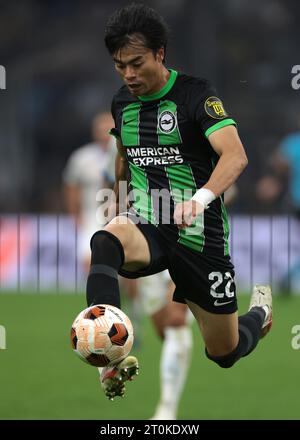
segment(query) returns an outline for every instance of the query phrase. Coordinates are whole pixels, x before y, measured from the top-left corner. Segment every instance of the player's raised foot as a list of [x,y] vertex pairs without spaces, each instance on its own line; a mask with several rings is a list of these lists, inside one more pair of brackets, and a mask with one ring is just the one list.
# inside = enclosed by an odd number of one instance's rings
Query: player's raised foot
[[266,314],[264,322],[262,328],[261,333],[261,337],[263,337],[271,330],[272,324],[272,293],[270,285],[254,285],[253,291],[250,302],[249,311],[254,307],[259,307],[263,308]]
[[127,356],[124,360],[117,364],[112,366],[103,367],[100,377],[101,384],[105,394],[109,399],[109,400],[113,400],[116,396],[124,397],[125,391],[125,381],[132,381],[135,376],[139,374],[139,367],[137,358],[133,356]]

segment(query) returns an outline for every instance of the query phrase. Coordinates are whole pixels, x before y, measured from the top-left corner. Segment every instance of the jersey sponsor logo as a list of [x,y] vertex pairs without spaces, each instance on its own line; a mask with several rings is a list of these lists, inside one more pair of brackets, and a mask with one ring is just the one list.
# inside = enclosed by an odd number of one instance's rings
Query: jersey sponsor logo
[[205,102],[204,106],[206,113],[210,116],[215,119],[223,119],[223,118],[228,116],[223,106],[223,104],[221,100],[217,97],[212,96],[214,97],[209,97]]
[[169,147],[162,146],[158,147],[128,147],[126,150],[128,158],[130,158],[134,164],[138,166],[161,165],[179,164],[183,163],[183,159],[180,153],[179,147]]
[[168,110],[165,110],[159,115],[158,124],[160,131],[164,133],[168,134],[172,133],[175,129],[177,125],[177,120],[175,114]]

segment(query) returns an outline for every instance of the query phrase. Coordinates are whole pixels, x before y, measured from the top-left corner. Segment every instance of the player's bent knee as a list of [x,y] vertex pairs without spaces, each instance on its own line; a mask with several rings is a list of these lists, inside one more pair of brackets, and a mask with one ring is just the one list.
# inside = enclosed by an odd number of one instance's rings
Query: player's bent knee
[[105,230],[101,230],[96,232],[91,238],[90,243],[90,247],[93,255],[97,257],[98,256],[101,258],[104,252],[107,256],[109,254],[112,247],[116,246],[121,256],[122,261],[124,261],[124,250],[121,242],[118,237],[110,232]]
[[237,346],[237,347],[226,355],[220,356],[210,355],[212,354],[208,353],[207,348],[205,349],[205,353],[207,357],[218,365],[222,368],[230,368],[241,358],[242,354],[241,346],[239,342]]
[[[123,269],[130,272],[134,272],[149,265],[151,260],[151,256],[149,246],[147,241],[145,237],[138,227],[130,221],[127,221],[127,223],[117,223],[111,222],[105,227],[105,231],[107,231],[116,236],[119,240],[123,247],[125,256]],[[125,219],[125,221],[129,219]]]
[[215,358],[207,356],[207,357],[218,365],[222,368],[230,368],[235,364],[236,360],[225,360],[220,358],[220,359]]

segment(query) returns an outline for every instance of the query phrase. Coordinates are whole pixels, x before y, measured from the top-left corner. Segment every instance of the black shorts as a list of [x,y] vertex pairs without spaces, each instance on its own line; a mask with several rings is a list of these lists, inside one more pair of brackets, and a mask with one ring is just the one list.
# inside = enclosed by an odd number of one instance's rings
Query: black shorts
[[[177,302],[184,303],[189,300],[195,303],[205,310],[215,314],[229,314],[234,313],[237,309],[236,288],[234,280],[234,269],[229,256],[216,256],[206,255],[194,251],[183,245],[168,238],[167,233],[162,233],[162,229],[151,224],[134,221],[147,240],[151,257],[150,265],[143,269],[133,272],[120,269],[119,274],[127,278],[137,278],[152,275],[167,269],[176,286],[173,296],[173,300]],[[128,213],[129,218],[136,220],[131,213]]]

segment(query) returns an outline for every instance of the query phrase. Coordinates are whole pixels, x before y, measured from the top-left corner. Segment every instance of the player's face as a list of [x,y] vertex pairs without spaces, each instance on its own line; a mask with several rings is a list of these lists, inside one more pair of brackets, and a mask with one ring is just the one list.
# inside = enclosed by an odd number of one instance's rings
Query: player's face
[[128,88],[133,95],[145,95],[154,93],[160,90],[163,86],[162,72],[163,64],[164,50],[162,47],[155,55],[152,50],[147,48],[141,44],[136,44],[134,45],[128,45],[118,51],[114,56],[115,68]]

